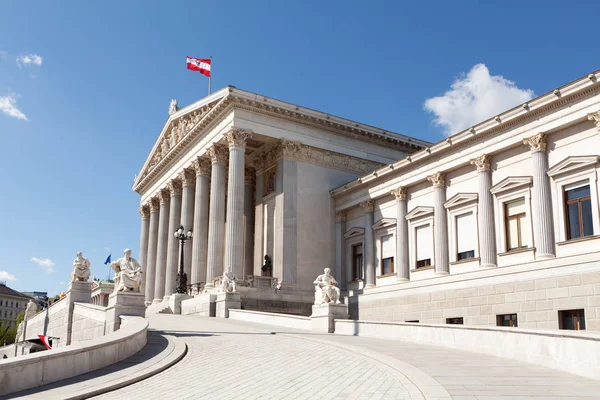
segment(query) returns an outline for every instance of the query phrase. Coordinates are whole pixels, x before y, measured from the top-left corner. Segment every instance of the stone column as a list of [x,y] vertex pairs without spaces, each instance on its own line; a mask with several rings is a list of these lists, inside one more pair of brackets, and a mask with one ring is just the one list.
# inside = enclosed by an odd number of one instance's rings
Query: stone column
[[147,265],[140,264],[145,268],[144,272],[146,273],[145,280],[145,298],[146,302],[151,302],[154,298],[157,250],[158,234],[159,220],[159,200],[156,198],[152,198],[149,203],[150,213],[149,233],[148,246],[146,258]]
[[374,259],[374,233],[372,227],[374,223],[374,200],[369,200],[360,204],[360,206],[365,210],[365,222],[364,245],[363,254],[364,258],[365,278],[365,288],[375,287],[376,271]]
[[490,162],[490,155],[482,155],[482,156],[471,160],[470,163],[476,166],[478,173],[478,222],[480,257],[480,267],[497,267],[497,256],[495,230],[495,223],[493,206],[493,196],[490,191],[492,184]]
[[[181,223],[184,227],[186,234],[189,230],[193,230],[194,216],[194,200],[196,176],[195,171],[186,169],[178,175],[183,187],[181,214]],[[184,271],[188,278],[188,285],[192,283],[191,278],[192,251],[193,249],[193,237],[191,243],[189,240],[184,246]],[[177,268],[177,272],[179,268],[179,261],[178,259]]]
[[407,187],[400,187],[390,192],[396,197],[396,249],[395,266],[397,270],[397,281],[409,281],[410,277],[409,255],[408,252],[408,221],[406,220],[407,210]]
[[247,275],[253,275],[254,249],[254,194],[255,172],[253,168],[247,168],[245,172],[244,193],[244,252],[243,275],[240,279],[245,279]]
[[210,201],[209,216],[207,265],[206,288],[214,288],[213,279],[223,274],[223,254],[225,215],[225,165],[227,161],[227,149],[220,145],[215,144],[207,152],[211,160],[212,165],[211,170],[211,178]]
[[336,252],[335,261],[334,276],[338,281],[342,290],[347,289],[347,283],[351,278],[347,276],[346,259],[346,250],[344,234],[346,230],[347,211],[343,210],[335,214],[335,246]]
[[298,163],[296,160],[302,147],[301,143],[284,140],[282,140],[280,146],[282,158],[278,163],[277,178],[280,182],[281,192],[283,196],[281,215],[282,231],[282,244],[280,248],[282,252],[282,265],[281,288],[286,289],[293,290],[297,289],[297,251],[298,187]]
[[224,268],[233,272],[235,279],[243,279],[244,231],[244,193],[245,159],[245,150],[246,140],[252,135],[249,131],[233,128],[225,136],[229,144],[229,161],[228,180],[227,203],[227,217],[225,243],[225,257]]
[[255,197],[254,224],[254,263],[253,274],[258,276],[262,275],[262,268],[264,257],[264,231],[263,233],[264,225],[264,210],[263,199],[264,187],[263,162],[261,158],[253,162],[253,165],[256,172]]
[[449,261],[448,238],[447,217],[446,210],[444,206],[446,199],[445,174],[442,172],[438,172],[426,178],[433,184],[434,190],[434,255],[435,271],[436,275],[449,275]]
[[164,301],[169,301],[169,296],[175,293],[177,275],[179,263],[179,240],[174,236],[174,232],[178,229],[181,223],[182,188],[181,181],[177,180],[172,180],[167,185],[171,195],[170,202],[170,211],[167,238],[168,236],[167,255]]
[[[147,259],[149,236],[150,210],[149,205],[144,205],[138,209],[142,219],[141,224],[140,244],[139,259],[139,263],[142,267],[144,276],[146,276],[147,272]],[[140,291],[143,293],[145,292],[145,283],[143,280],[142,282]]]
[[199,158],[192,163],[196,176],[195,200],[194,213],[193,231],[192,248],[192,267],[190,284],[198,284],[202,283],[206,284],[208,240],[209,204],[210,181],[211,165],[209,160]]
[[546,150],[546,133],[540,133],[522,141],[530,147],[533,164],[532,212],[532,216],[534,240],[536,251],[536,258],[550,258],[555,256],[555,241],[552,217],[552,201],[550,189],[550,179],[547,174],[548,168],[548,160]]
[[169,229],[170,199],[170,193],[168,189],[164,189],[159,192],[160,208],[158,234],[157,252],[154,297],[153,303],[158,303],[162,302],[164,296],[166,273],[167,253],[169,236],[168,227]]

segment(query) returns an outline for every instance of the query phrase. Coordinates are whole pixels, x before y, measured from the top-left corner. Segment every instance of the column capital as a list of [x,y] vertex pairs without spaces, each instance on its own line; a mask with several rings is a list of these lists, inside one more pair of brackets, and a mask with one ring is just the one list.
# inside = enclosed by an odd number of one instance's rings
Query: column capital
[[335,222],[342,222],[347,221],[347,211],[345,210],[338,212],[335,215]]
[[149,203],[150,213],[159,211],[160,205],[159,199],[156,197],[154,197],[150,199]]
[[596,111],[598,112],[590,113],[588,115],[588,120],[593,121],[599,133],[600,133],[600,111]]
[[528,145],[530,148],[531,153],[540,152],[546,152],[546,139],[547,135],[543,132],[535,135],[529,138],[523,139],[523,144]]
[[396,189],[391,191],[390,194],[394,195],[397,201],[403,201],[407,200],[407,188],[405,187],[399,187]]
[[182,183],[183,187],[191,186],[195,186],[196,176],[194,170],[188,169],[184,169],[183,171],[178,174],[178,178]]
[[427,180],[431,182],[434,188],[438,188],[446,186],[445,185],[445,173],[443,172],[436,172],[436,173],[428,177],[427,176]]
[[491,163],[491,157],[487,154],[485,154],[481,156],[470,160],[470,164],[476,166],[478,172],[490,171]]
[[367,200],[367,201],[360,203],[360,207],[362,207],[363,208],[365,212],[373,212],[374,210],[374,200]]
[[198,157],[197,159],[192,162],[191,167],[194,171],[195,169],[196,176],[210,176],[211,172],[211,162],[208,160],[204,158]]
[[144,219],[148,219],[150,214],[150,206],[148,205],[143,205],[143,206],[138,209],[140,210],[138,210],[143,220]]
[[301,143],[287,140],[281,140],[280,145],[282,156],[286,157],[287,156],[289,157],[294,156],[299,152],[302,146]]
[[228,159],[228,151],[226,147],[218,144],[214,144],[211,148],[208,149],[207,153],[211,160],[212,164],[218,163],[222,164],[226,164]]
[[264,170],[264,165],[265,163],[264,158],[264,154],[262,154],[253,160],[249,162],[249,165],[254,169],[256,174]]
[[256,176],[256,172],[254,168],[250,167],[246,167],[245,170],[244,183],[247,184],[255,184]]
[[245,148],[247,139],[252,138],[252,131],[233,127],[230,131],[225,134],[225,138],[226,138],[229,144],[229,148]]
[[182,184],[180,180],[178,179],[174,179],[167,183],[167,187],[170,193],[171,198],[172,197],[177,196],[181,196],[182,194]]
[[160,205],[167,204],[170,202],[170,193],[169,189],[163,189],[158,192],[159,203]]

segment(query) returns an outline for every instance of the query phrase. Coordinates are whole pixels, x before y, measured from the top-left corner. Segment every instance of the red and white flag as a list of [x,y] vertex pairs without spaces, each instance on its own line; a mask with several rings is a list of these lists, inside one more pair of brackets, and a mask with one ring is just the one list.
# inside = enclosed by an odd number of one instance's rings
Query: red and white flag
[[202,74],[208,77],[212,76],[211,75],[211,59],[203,59],[186,56],[186,61],[187,69],[200,72]]
[[48,338],[47,336],[42,335],[38,335],[39,338],[44,345],[47,349],[47,350],[51,350],[52,348],[49,343]]

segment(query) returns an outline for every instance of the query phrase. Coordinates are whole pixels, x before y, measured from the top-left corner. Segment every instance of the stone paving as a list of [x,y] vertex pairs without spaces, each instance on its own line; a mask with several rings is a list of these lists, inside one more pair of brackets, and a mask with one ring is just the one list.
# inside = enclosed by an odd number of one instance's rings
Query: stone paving
[[94,398],[99,399],[188,399],[194,398],[249,399],[454,399],[460,400],[529,399],[600,399],[600,382],[541,367],[495,357],[403,342],[356,337],[316,334],[309,332],[228,320],[202,317],[160,314],[150,317],[150,327],[159,330],[187,343],[189,352],[181,361],[168,369],[143,381]]

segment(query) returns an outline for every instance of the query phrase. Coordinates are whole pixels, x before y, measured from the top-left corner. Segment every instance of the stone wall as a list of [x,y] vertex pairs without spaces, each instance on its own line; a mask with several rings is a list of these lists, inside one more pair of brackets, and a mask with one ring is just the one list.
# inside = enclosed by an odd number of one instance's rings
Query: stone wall
[[31,319],[27,321],[26,334],[25,339],[37,339],[39,335],[43,335],[57,337],[60,339],[56,342],[54,342],[54,346],[65,346],[67,343],[67,336],[69,321],[69,304],[64,297],[61,301],[56,302],[46,310],[40,312]]
[[[600,331],[600,260],[550,268],[544,268],[545,264],[533,263],[518,268],[500,268],[452,277],[453,282],[447,282],[449,277],[431,279],[418,283],[409,283],[396,285],[393,290],[368,291],[357,298],[352,296],[349,300],[351,315],[354,319],[374,321],[417,321],[421,323],[444,324],[447,318],[462,317],[465,325],[486,326],[496,326],[496,315],[509,314],[517,314],[519,328],[559,329],[558,310],[584,309],[585,318],[585,329],[591,331]],[[357,302],[358,308],[352,307]]]
[[71,345],[81,341],[91,340],[105,335],[106,323],[106,309],[105,307],[81,303],[74,303],[72,326]]

